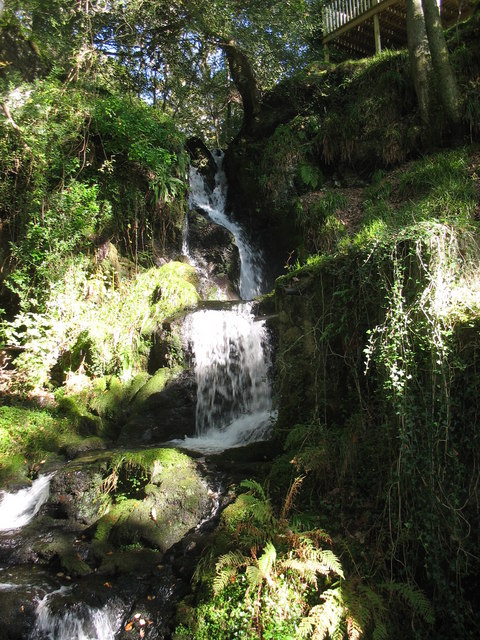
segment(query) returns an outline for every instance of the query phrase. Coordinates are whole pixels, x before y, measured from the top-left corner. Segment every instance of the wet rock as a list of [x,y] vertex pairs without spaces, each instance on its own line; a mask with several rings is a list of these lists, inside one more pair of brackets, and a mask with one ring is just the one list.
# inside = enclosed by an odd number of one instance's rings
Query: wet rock
[[145,387],[140,390],[130,411],[130,417],[122,429],[118,440],[119,444],[128,444],[133,442],[145,444],[159,444],[175,438],[181,438],[186,435],[193,435],[195,428],[196,389],[192,375],[184,373],[167,383],[164,387],[155,385],[155,379],[160,382],[164,376],[164,372],[159,372]]
[[[108,555],[116,549],[122,549],[131,545],[153,548],[164,552],[177,542],[203,519],[211,508],[211,501],[207,482],[201,476],[194,461],[184,454],[174,450],[158,449],[152,459],[152,451],[148,452],[150,464],[148,483],[141,490],[140,495],[143,499],[134,499],[116,494],[116,501],[109,510],[95,525],[94,542],[95,553]],[[134,458],[125,458],[124,464],[129,470],[130,491],[134,488],[138,490],[138,483],[143,476],[141,454],[135,454]],[[121,478],[122,470],[118,469],[115,473]],[[135,468],[137,469],[138,480],[134,480]]]
[[109,459],[112,454],[106,453],[102,454],[92,454],[93,460],[85,459],[79,459],[60,470],[51,481],[50,490],[50,495],[47,506],[48,513],[56,519],[67,520],[78,525],[91,525],[98,519],[100,510],[105,496],[102,490],[102,485],[104,478],[107,474]]
[[36,610],[37,600],[44,596],[47,588],[48,577],[38,572],[35,567],[28,566],[6,572],[2,571],[0,575],[0,629],[2,640],[22,640],[29,638],[36,619]]
[[[102,561],[97,571],[101,575],[111,575],[126,574],[137,577],[147,575],[158,575],[163,556],[163,553],[155,550],[138,548],[140,549],[130,549],[118,551],[109,551],[102,556]],[[97,546],[97,552],[101,549]]]
[[[232,233],[225,228],[211,221],[200,211],[192,210],[189,214],[189,251],[202,272],[206,274],[207,278],[222,289],[226,289],[230,298],[238,298],[240,271],[240,259],[239,252]],[[209,298],[205,294],[203,298]]]
[[69,443],[62,447],[60,451],[64,453],[68,459],[74,459],[88,452],[106,449],[106,442],[101,438],[96,436],[92,436],[81,440],[79,442]]
[[215,184],[215,176],[217,168],[214,158],[206,146],[200,138],[196,137],[190,137],[187,141],[185,146],[190,156],[191,163],[203,176],[210,190],[213,191]]

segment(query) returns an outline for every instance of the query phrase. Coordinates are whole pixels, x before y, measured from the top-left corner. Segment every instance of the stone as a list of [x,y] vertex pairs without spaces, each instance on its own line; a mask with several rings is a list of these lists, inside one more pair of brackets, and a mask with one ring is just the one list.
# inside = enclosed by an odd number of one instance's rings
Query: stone
[[203,175],[210,190],[213,191],[215,184],[215,178],[217,166],[215,161],[212,155],[202,140],[197,137],[191,137],[186,142],[186,149],[190,156],[191,164]]

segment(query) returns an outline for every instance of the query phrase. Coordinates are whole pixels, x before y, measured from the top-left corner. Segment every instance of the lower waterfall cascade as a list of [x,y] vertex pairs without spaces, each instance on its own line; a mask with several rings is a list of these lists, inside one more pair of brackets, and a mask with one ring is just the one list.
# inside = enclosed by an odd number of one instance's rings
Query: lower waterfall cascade
[[32,520],[49,497],[49,487],[50,481],[54,474],[50,473],[51,474],[41,475],[33,482],[31,487],[19,491],[15,493],[8,493],[0,492],[0,531],[7,531],[17,529],[23,527]]

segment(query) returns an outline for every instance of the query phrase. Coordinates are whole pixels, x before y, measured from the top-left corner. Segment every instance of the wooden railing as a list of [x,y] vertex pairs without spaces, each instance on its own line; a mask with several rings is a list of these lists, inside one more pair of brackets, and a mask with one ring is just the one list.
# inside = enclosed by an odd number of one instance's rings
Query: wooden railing
[[378,0],[332,0],[328,5],[324,7],[323,14],[323,29],[324,37],[340,28],[353,20],[369,11],[375,5],[379,3]]

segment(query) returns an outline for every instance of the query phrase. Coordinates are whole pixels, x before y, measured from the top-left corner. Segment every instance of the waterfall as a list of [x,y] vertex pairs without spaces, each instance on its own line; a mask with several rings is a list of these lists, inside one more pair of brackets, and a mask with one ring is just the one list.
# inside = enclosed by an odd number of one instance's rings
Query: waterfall
[[251,303],[243,303],[230,310],[203,310],[192,313],[186,320],[184,330],[192,346],[197,387],[196,424],[196,437],[183,440],[183,446],[198,450],[217,451],[264,439],[268,434],[271,424],[271,389],[269,380],[270,354],[268,335],[264,321],[257,320],[252,312]]
[[[176,445],[197,450],[213,452],[265,439],[271,428],[272,401],[269,374],[271,359],[268,333],[264,322],[253,315],[251,302],[245,302],[228,309],[200,310],[192,313],[186,318],[183,331],[193,353],[197,393],[196,418],[196,437],[175,441]],[[214,191],[210,192],[201,174],[193,166],[190,171],[190,205],[206,212],[212,221],[228,229],[233,235],[239,250],[241,264],[240,281],[240,293],[243,300],[248,301],[263,292],[265,263],[262,252],[252,246],[243,227],[226,214],[226,198],[227,186],[226,177],[222,167],[224,155],[216,153],[217,170]]]
[[[66,587],[61,588],[46,595],[39,601],[36,610],[37,620],[29,640],[45,639],[60,640],[113,640],[121,625],[121,611],[119,607],[106,605],[100,608],[94,608],[79,602],[66,609],[61,597],[69,593],[70,589]],[[57,612],[53,613],[50,608],[53,599],[59,600],[56,604]]]
[[[264,292],[264,273],[265,261],[261,250],[252,246],[242,225],[230,218],[226,211],[227,181],[223,166],[223,153],[217,152],[214,156],[217,166],[214,191],[210,192],[203,177],[194,166],[190,168],[190,198],[189,203],[191,208],[198,208],[205,212],[212,221],[224,227],[232,233],[239,251],[241,264],[240,281],[240,297],[244,300],[250,300]],[[184,239],[183,246],[183,252],[188,256],[188,239]]]
[[29,523],[38,512],[41,507],[47,500],[49,496],[50,486],[50,481],[54,474],[52,473],[38,477],[29,488],[22,489],[14,493],[0,492],[0,531],[6,531],[16,529],[24,526]]

